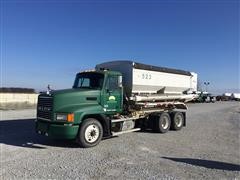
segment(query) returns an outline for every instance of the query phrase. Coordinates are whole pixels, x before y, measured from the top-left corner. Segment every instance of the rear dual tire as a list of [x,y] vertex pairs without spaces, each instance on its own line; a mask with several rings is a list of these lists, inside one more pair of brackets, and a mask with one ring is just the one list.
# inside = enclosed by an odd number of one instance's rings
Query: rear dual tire
[[184,123],[184,116],[182,112],[179,112],[171,113],[171,117],[169,114],[169,113],[164,112],[158,115],[155,115],[151,117],[153,121],[153,126],[152,128],[154,132],[163,133],[165,133],[169,131],[169,129],[175,130],[179,130],[183,127]]
[[172,130],[176,130],[176,131],[181,129],[183,127],[184,123],[184,116],[182,112],[176,112],[172,114],[172,119],[171,128]]
[[162,113],[159,115],[154,116],[154,120],[152,121],[154,121],[153,128],[154,131],[160,133],[164,133],[168,132],[169,128],[170,130],[171,123],[171,119],[169,115],[170,114],[163,112],[165,113]]

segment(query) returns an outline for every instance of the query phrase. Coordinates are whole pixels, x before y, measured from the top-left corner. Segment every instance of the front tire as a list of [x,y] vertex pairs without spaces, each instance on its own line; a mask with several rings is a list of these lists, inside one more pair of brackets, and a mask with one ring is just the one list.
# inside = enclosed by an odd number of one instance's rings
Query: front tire
[[101,123],[97,120],[93,118],[88,118],[83,121],[80,127],[77,139],[78,144],[82,147],[85,148],[93,147],[97,145],[101,141],[103,134],[103,129]]

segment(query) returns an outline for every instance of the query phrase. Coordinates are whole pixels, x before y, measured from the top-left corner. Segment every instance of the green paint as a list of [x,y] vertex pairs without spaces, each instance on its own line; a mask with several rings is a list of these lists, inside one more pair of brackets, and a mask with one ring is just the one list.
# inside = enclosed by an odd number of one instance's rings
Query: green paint
[[[53,98],[52,112],[50,121],[43,121],[38,120],[36,124],[36,131],[40,131],[44,133],[47,133],[49,137],[67,139],[74,139],[77,135],[79,127],[85,116],[90,115],[103,114],[108,115],[112,115],[116,113],[121,113],[122,109],[122,88],[114,86],[112,82],[115,82],[114,78],[118,79],[118,76],[122,76],[119,72],[109,71],[96,72],[103,74],[104,80],[101,88],[94,89],[88,88],[76,88],[54,91],[50,93]],[[63,122],[56,121],[56,113],[74,113],[74,123]],[[78,73],[76,77],[79,75]]]

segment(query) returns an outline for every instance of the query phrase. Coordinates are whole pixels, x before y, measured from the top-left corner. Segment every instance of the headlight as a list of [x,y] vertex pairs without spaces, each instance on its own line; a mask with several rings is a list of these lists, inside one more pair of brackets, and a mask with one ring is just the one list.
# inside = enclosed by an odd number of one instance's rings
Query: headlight
[[57,120],[62,121],[66,121],[67,119],[67,114],[57,114],[56,119]]
[[72,113],[68,113],[70,114],[57,114],[56,119],[57,120],[61,121],[74,122],[74,114]]

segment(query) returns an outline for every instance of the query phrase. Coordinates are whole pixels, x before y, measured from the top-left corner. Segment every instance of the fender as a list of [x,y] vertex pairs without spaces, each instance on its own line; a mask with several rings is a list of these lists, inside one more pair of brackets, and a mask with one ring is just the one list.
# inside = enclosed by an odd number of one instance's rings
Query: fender
[[101,123],[103,127],[104,131],[104,136],[106,137],[111,136],[111,123],[110,119],[104,114],[106,113],[101,105],[94,103],[90,103],[92,104],[86,104],[66,106],[64,108],[58,109],[58,112],[74,113],[74,125],[80,125],[84,119],[90,117],[98,119]]
[[80,124],[82,121],[84,116],[88,115],[101,114],[105,114],[105,111],[104,111],[102,106],[98,104],[94,103],[89,103],[87,104],[82,104],[78,105],[74,104],[75,105],[66,106],[57,110],[57,112],[74,113],[74,124]]

